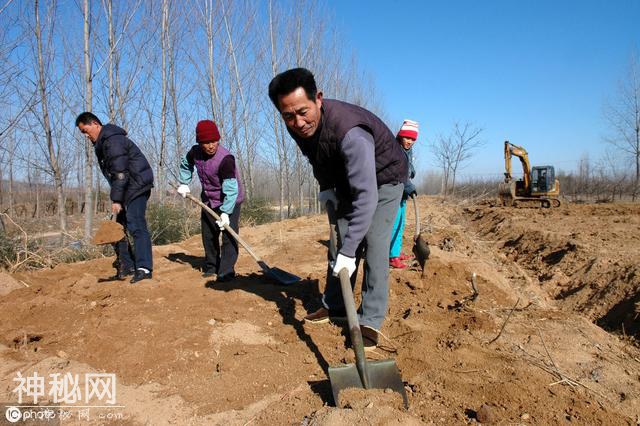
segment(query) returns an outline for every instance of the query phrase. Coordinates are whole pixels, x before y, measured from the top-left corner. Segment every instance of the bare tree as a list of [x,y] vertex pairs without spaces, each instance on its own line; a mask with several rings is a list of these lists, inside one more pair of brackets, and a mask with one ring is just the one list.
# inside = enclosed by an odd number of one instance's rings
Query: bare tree
[[452,193],[455,189],[456,175],[458,171],[464,168],[466,161],[471,158],[474,150],[484,145],[484,141],[478,138],[483,129],[474,126],[468,122],[462,124],[455,122],[451,140],[453,141],[453,158],[451,171],[452,173]]
[[465,167],[465,162],[471,158],[474,150],[478,148],[485,143],[478,138],[483,129],[474,126],[469,121],[462,124],[455,122],[451,133],[446,136],[439,136],[436,143],[431,148],[436,158],[436,162],[442,170],[442,192],[444,196],[454,192],[457,172]]
[[[93,150],[92,143],[84,137],[84,162],[85,166],[84,173],[84,189],[85,195],[84,202],[85,206],[84,211],[84,241],[90,241],[92,231],[94,210],[93,205]],[[85,103],[84,107],[85,111],[92,111],[93,99],[93,88],[92,83],[93,79],[92,72],[92,66],[90,42],[91,32],[91,9],[90,0],[84,0],[83,9],[83,16],[84,20],[83,33],[84,47],[83,45],[85,92]]]
[[446,197],[448,193],[450,178],[452,171],[452,165],[454,156],[454,152],[452,138],[450,135],[445,136],[440,134],[437,138],[436,143],[430,146],[436,160],[436,165],[442,169],[442,180],[441,193]]
[[[161,37],[161,91],[162,95],[161,104],[161,131],[160,140],[159,161],[157,177],[157,184],[159,188],[164,188],[164,174],[165,160],[167,149],[167,118],[168,108],[167,104],[168,90],[168,68],[167,64],[168,60],[170,39],[169,32],[169,0],[163,0],[162,4]],[[159,190],[160,199],[162,201],[164,192]]]
[[617,97],[614,101],[605,104],[605,118],[612,130],[613,135],[604,140],[628,155],[633,161],[635,167],[634,188],[632,197],[635,201],[640,191],[640,69],[637,56],[634,52],[630,60],[627,78],[620,82]]
[[[35,0],[34,6],[35,28],[35,33],[37,49],[38,85],[40,96],[40,104],[42,112],[42,124],[48,150],[48,161],[54,180],[60,224],[60,228],[63,233],[63,239],[67,229],[65,206],[65,199],[62,174],[58,159],[59,151],[53,139],[53,131],[51,126],[48,105],[47,91],[48,89],[46,81],[45,62],[43,51],[43,37],[40,20],[39,4],[39,0]],[[50,17],[51,22],[55,19],[55,15]],[[52,15],[55,9],[52,8]],[[53,7],[56,7],[54,2]]]

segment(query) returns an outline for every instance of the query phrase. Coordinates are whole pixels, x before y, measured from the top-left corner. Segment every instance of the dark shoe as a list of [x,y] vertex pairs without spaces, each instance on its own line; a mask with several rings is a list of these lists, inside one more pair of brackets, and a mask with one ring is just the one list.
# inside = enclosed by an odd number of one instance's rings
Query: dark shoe
[[141,269],[137,269],[134,274],[133,278],[130,281],[131,285],[145,279],[151,279],[152,277],[152,273],[151,271],[147,272]]
[[231,272],[226,274],[220,275],[218,275],[216,279],[216,282],[227,282],[232,281],[235,277],[235,272]]
[[125,280],[127,276],[129,276],[134,275],[134,271],[133,267],[125,270],[117,270],[116,274],[105,279],[101,279],[100,282],[119,281]]
[[339,310],[327,309],[321,306],[321,308],[312,313],[311,313],[304,317],[304,322],[315,324],[319,324],[326,323],[330,321],[346,321],[346,312],[343,310]]
[[377,348],[378,340],[378,333],[375,329],[365,326],[360,326],[363,341],[364,351],[371,351]]
[[214,280],[216,280],[217,276],[217,274],[215,270],[206,270],[202,275],[203,278],[210,278]]

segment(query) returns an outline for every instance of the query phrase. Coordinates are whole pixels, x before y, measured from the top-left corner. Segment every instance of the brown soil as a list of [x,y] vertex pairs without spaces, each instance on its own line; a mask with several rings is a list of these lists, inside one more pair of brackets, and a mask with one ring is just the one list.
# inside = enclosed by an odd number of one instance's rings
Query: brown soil
[[96,245],[99,245],[117,242],[121,240],[124,236],[124,230],[122,225],[116,222],[111,220],[107,220],[100,223],[99,227],[95,234],[92,242]]
[[[242,252],[234,282],[217,283],[201,278],[202,249],[199,235],[179,244],[154,247],[154,279],[137,284],[98,281],[113,274],[112,258],[59,266],[51,270],[0,276],[0,401],[15,401],[16,372],[41,374],[106,372],[117,374],[117,402],[125,418],[114,423],[143,424],[293,424],[316,425],[369,424],[457,424],[478,422],[500,424],[637,424],[640,414],[640,351],[634,343],[640,334],[640,205],[564,205],[557,209],[508,209],[485,205],[459,206],[420,196],[421,227],[432,252],[423,278],[417,269],[391,271],[389,315],[382,329],[381,346],[371,358],[395,358],[405,384],[411,408],[404,411],[393,393],[355,390],[347,396],[349,408],[334,409],[327,366],[355,362],[344,327],[335,324],[309,325],[300,321],[308,310],[315,308],[324,282],[328,228],[325,218],[318,215],[240,230],[244,238],[267,263],[305,278],[298,284],[284,288],[268,280],[250,256]],[[411,253],[413,210],[409,209],[404,251]],[[478,296],[472,299],[471,276],[475,273]]]

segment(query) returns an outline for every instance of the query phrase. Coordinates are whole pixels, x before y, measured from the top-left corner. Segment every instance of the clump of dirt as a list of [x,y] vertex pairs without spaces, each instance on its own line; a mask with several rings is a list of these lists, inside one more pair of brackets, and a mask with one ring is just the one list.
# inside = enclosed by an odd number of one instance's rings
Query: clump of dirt
[[390,389],[372,389],[348,388],[340,391],[339,396],[340,401],[339,406],[345,408],[357,409],[372,408],[374,407],[379,408],[383,406],[399,410],[404,408],[402,395]]
[[371,407],[355,409],[340,409],[325,407],[304,418],[300,426],[338,426],[358,424],[371,425],[386,425],[397,424],[409,426],[417,426],[426,424],[421,419],[413,416],[406,412],[386,406],[378,406],[372,405]]
[[122,225],[112,220],[107,221],[102,221],[93,239],[92,244],[97,245],[108,244],[117,242],[123,239],[125,235],[124,230]]

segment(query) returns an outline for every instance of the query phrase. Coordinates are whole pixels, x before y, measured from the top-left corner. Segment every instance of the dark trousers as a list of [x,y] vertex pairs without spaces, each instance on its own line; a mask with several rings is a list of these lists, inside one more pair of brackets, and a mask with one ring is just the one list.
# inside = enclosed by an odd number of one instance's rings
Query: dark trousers
[[[212,271],[220,276],[235,272],[234,267],[238,257],[238,242],[225,230],[220,230],[214,218],[202,209],[201,216],[202,239],[205,252],[205,261],[204,272]],[[238,203],[229,217],[230,223],[230,227],[237,233],[239,233],[239,220],[241,207]],[[220,216],[220,210],[218,208],[213,210]],[[220,234],[222,234],[222,246],[220,243]]]
[[131,246],[127,237],[114,245],[114,248],[118,257],[119,267],[124,271],[134,268],[143,268],[153,271],[152,254],[152,245],[149,231],[148,230],[145,216],[148,200],[150,196],[150,191],[147,191],[129,202],[121,211],[117,217],[117,222],[123,225],[125,229],[131,236],[133,240],[133,255],[131,252]]

